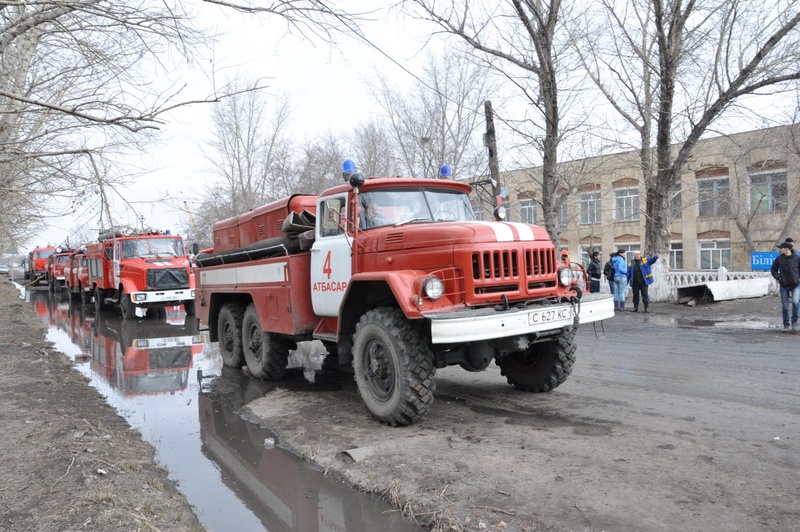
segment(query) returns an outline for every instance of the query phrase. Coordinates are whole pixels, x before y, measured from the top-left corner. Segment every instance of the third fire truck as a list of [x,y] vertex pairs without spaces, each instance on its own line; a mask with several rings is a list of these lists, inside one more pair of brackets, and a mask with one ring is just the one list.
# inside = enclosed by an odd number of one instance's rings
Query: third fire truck
[[468,371],[483,371],[494,361],[511,385],[530,392],[547,392],[565,382],[575,362],[577,325],[613,317],[611,296],[582,293],[581,286],[587,285],[584,269],[560,261],[554,244],[542,227],[527,224],[476,220],[469,201],[470,184],[444,179],[390,178],[366,179],[345,163],[346,182],[317,196],[293,195],[214,225],[214,249],[197,255],[196,311],[201,324],[209,326],[211,341],[218,341],[225,365],[237,367],[246,364],[253,377],[281,379],[287,367],[288,354],[297,341],[321,339],[336,364],[352,366],[362,401],[377,420],[393,426],[413,423],[427,412],[434,399],[436,369],[457,364]]

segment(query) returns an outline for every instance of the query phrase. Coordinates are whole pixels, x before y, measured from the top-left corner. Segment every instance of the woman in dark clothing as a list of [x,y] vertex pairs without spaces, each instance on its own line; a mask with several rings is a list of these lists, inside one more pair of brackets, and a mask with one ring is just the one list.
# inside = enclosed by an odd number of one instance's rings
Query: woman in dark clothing
[[591,255],[591,260],[587,268],[587,273],[590,279],[590,292],[595,293],[600,291],[600,280],[602,275],[602,271],[600,263],[600,252],[594,251]]

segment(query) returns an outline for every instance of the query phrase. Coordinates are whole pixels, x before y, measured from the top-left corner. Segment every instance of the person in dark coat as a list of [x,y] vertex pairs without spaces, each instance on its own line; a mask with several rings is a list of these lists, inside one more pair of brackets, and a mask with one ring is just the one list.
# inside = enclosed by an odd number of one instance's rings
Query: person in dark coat
[[613,258],[617,255],[617,251],[609,254],[609,261],[606,262],[603,269],[603,274],[606,278],[609,285],[609,289],[612,294],[614,293],[614,273]]
[[591,260],[587,268],[587,273],[590,279],[590,293],[596,293],[600,291],[600,282],[602,274],[602,269],[600,263],[600,251],[593,251],[591,255]]
[[[771,269],[772,276],[778,281],[782,306],[783,330],[796,332],[798,325],[798,313],[800,309],[800,267],[800,257],[793,251],[792,242],[783,242],[777,246],[780,252],[773,262]],[[790,300],[792,305],[792,312],[790,318],[789,309]]]

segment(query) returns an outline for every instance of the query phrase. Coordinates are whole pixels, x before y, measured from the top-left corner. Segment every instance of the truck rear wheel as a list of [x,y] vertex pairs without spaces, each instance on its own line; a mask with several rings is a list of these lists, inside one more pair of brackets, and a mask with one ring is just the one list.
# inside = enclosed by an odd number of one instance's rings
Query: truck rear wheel
[[225,366],[239,368],[244,364],[244,355],[242,347],[242,323],[245,307],[241,303],[235,302],[230,302],[223,305],[219,312],[217,332],[218,330],[219,349]]
[[103,310],[107,309],[107,306],[105,302],[105,292],[99,288],[95,288],[94,295],[95,305],[95,309],[98,313]]
[[517,353],[511,353],[497,359],[497,363],[501,370],[501,374],[506,377],[508,383],[521,390],[537,393],[547,392],[557,387],[565,381],[571,373],[575,358],[576,348],[575,339],[576,327],[547,342],[537,343],[530,346],[527,350]]
[[380,422],[393,426],[412,424],[420,419],[429,409],[433,402],[435,389],[433,355],[421,330],[408,320],[399,309],[384,307],[369,311],[361,317],[355,331],[353,350],[353,368],[360,395],[367,408]]
[[80,283],[78,286],[79,295],[80,299],[83,304],[87,304],[91,303],[91,295],[89,291],[85,290],[83,286]]
[[284,377],[288,363],[288,358],[290,347],[290,342],[270,333],[263,331],[255,306],[251,303],[245,311],[242,326],[242,340],[245,361],[252,376],[264,380],[278,380]]

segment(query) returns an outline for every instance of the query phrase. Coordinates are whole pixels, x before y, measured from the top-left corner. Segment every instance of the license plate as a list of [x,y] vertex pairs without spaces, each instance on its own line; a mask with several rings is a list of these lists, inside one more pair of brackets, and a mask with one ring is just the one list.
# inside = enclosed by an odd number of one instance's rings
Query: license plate
[[545,309],[529,312],[528,317],[529,325],[535,325],[547,323],[555,321],[565,320],[571,318],[570,307],[559,307],[561,308]]

